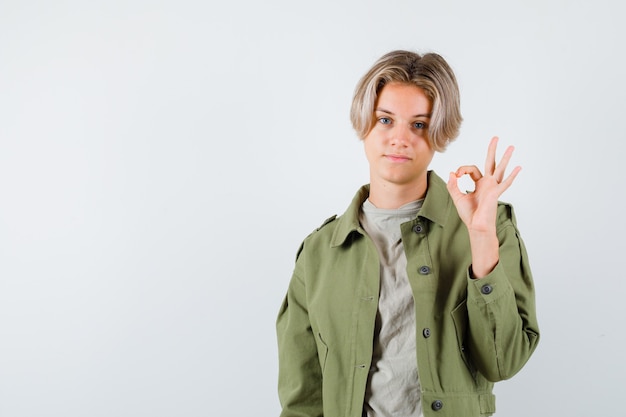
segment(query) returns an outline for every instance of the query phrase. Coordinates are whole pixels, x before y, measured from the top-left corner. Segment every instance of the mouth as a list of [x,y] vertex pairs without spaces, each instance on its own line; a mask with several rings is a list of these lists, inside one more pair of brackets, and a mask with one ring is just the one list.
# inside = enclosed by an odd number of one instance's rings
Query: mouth
[[403,162],[410,161],[408,160],[412,159],[405,155],[395,154],[388,154],[384,155],[384,157],[392,162],[399,162],[397,163]]

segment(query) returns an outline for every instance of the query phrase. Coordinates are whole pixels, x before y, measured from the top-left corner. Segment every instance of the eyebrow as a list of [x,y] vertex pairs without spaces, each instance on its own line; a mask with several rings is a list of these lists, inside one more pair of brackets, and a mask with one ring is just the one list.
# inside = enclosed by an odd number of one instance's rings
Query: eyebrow
[[[377,108],[376,107],[375,112],[382,112],[391,115],[395,115],[394,113],[388,110],[381,108]],[[413,117],[424,117],[431,118],[432,116],[431,112],[427,114],[420,114],[412,116]]]

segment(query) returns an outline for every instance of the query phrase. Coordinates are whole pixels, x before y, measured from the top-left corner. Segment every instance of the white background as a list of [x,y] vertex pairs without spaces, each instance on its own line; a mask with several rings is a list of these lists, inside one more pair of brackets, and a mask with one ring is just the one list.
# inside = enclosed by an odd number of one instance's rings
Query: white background
[[300,241],[329,215],[343,212],[358,187],[367,181],[367,163],[347,118],[355,82],[382,53],[400,48],[441,53],[456,71],[461,89],[464,120],[461,136],[445,154],[436,155],[432,167],[443,176],[463,163],[482,164],[490,136],[499,134],[502,145],[516,144],[514,162],[524,169],[503,199],[514,204],[535,276],[542,341],[528,364],[514,379],[496,385],[499,416],[621,416],[626,383],[624,281],[623,157],[626,96],[624,45],[626,34],[618,1],[356,1],[253,1],[213,2],[186,0],[0,1],[0,417],[53,416],[276,416],[280,412],[276,392],[277,357],[274,324]]

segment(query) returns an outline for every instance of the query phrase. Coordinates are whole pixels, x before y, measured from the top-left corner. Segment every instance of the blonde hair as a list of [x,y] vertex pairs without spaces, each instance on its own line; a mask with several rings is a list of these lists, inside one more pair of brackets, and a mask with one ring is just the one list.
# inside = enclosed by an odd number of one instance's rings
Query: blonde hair
[[428,138],[432,149],[441,152],[458,136],[462,118],[460,111],[460,98],[458,86],[454,73],[444,58],[434,52],[421,55],[413,52],[401,50],[397,50],[388,53],[381,57],[361,79],[356,86],[350,113],[350,117],[353,127],[360,139],[364,139],[374,126],[375,121],[374,112],[379,93],[386,84],[394,82],[417,86],[423,90],[432,103],[432,113],[428,131]]

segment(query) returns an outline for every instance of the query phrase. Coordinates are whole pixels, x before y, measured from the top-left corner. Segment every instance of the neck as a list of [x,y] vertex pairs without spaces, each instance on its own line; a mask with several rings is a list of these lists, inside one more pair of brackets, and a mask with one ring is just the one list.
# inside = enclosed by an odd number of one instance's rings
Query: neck
[[423,180],[416,183],[406,184],[397,184],[386,182],[371,181],[370,186],[370,190],[369,199],[372,204],[378,208],[385,209],[396,209],[408,203],[424,198],[427,190],[427,179],[425,175]]

